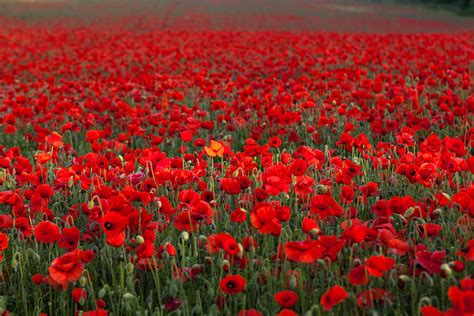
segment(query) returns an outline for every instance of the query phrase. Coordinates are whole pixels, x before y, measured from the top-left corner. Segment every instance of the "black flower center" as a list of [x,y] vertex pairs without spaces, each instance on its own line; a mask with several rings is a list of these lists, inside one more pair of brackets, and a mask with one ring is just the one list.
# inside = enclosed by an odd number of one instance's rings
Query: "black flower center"
[[112,230],[113,226],[114,225],[110,222],[105,222],[104,227],[108,230]]

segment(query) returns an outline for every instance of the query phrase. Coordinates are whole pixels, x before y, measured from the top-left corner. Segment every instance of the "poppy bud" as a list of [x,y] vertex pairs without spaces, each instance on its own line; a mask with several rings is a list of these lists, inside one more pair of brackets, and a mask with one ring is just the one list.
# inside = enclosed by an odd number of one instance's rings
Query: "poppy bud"
[[226,259],[225,258],[222,262],[222,266],[225,270],[226,269],[230,268],[230,262]]
[[131,275],[134,271],[134,264],[130,262],[128,262],[125,267],[125,269],[128,275]]
[[81,276],[80,280],[79,278],[79,284],[82,286],[80,287],[85,287],[85,286],[87,282],[87,278],[85,276]]
[[404,214],[404,217],[407,218],[414,214],[415,209],[413,207],[409,207],[411,208],[408,208]]
[[157,207],[158,212],[160,210],[162,206],[162,203],[159,199],[156,203]]
[[429,305],[433,304],[432,303],[430,298],[425,296],[426,297],[422,297],[419,302],[418,306]]
[[73,176],[71,176],[68,182],[68,187],[71,188],[74,184],[74,180]]
[[298,282],[296,277],[295,276],[291,276],[289,279],[288,286],[289,284],[289,288],[294,290],[295,289],[298,287]]
[[139,234],[136,238],[136,243],[139,245],[143,244],[145,242],[144,238],[140,235]]
[[94,206],[94,201],[92,200],[90,200],[87,205],[88,209],[91,210]]
[[105,288],[101,288],[103,289],[100,289],[98,293],[98,297],[101,299],[105,297],[107,293],[106,289]]
[[211,287],[210,287],[207,289],[207,293],[208,297],[213,297],[215,294],[215,292],[213,288]]
[[314,228],[309,231],[309,235],[314,238],[316,238],[318,235],[320,231],[320,229],[318,228]]
[[441,192],[442,195],[447,199],[451,201],[451,196],[448,194],[444,192]]
[[212,266],[213,264],[213,259],[211,257],[207,256],[204,258],[204,260],[205,264],[209,266]]
[[181,238],[185,241],[189,240],[189,233],[185,231],[184,230],[181,234]]
[[440,266],[441,270],[445,273],[447,277],[451,277],[453,274],[453,272],[450,266],[448,266],[450,265],[445,263]]
[[238,252],[237,256],[238,258],[242,258],[244,253],[244,248],[241,243],[238,243],[239,252]]
[[205,244],[207,241],[207,237],[204,235],[200,235],[199,238],[199,243],[201,244]]
[[316,186],[316,188],[317,192],[323,194],[327,193],[328,189],[329,188],[325,185],[320,184]]
[[433,214],[438,216],[442,215],[442,209],[438,208],[434,210],[433,213]]
[[172,283],[170,287],[169,286],[170,295],[174,297],[176,297],[178,293],[178,288],[175,283]]
[[123,297],[124,300],[129,301],[133,300],[137,297],[133,294],[128,292],[124,294]]
[[407,275],[400,275],[399,278],[402,282],[407,283],[411,281],[412,279]]

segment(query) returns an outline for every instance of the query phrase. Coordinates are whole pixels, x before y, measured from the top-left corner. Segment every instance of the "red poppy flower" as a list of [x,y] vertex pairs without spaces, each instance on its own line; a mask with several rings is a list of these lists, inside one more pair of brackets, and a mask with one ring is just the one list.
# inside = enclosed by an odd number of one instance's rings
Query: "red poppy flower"
[[246,285],[246,279],[239,275],[228,275],[222,279],[219,284],[220,287],[223,292],[227,294],[235,294],[239,293],[243,291]]
[[80,278],[84,268],[84,264],[82,261],[82,250],[76,249],[64,255],[53,260],[49,268],[49,274],[51,278],[65,289],[67,288],[69,283],[77,280]]
[[320,303],[323,307],[324,312],[325,311],[329,311],[333,309],[333,307],[345,300],[348,296],[348,294],[343,287],[339,286],[336,285],[327,291],[326,292],[321,298]]
[[60,235],[60,231],[59,227],[55,224],[51,222],[47,221],[42,221],[35,226],[34,231],[34,235],[36,239],[37,240],[42,243],[46,243],[50,244],[54,243],[59,239]]
[[73,301],[77,304],[83,304],[87,296],[87,293],[85,289],[81,288],[74,288],[72,291],[72,295]]
[[391,270],[395,263],[394,259],[383,256],[371,256],[366,262],[366,264],[367,272],[371,275],[375,277],[379,277],[383,276],[384,272]]
[[311,202],[311,206],[310,210],[312,214],[318,215],[320,219],[324,219],[330,216],[336,216],[338,217],[342,215],[343,211],[342,207],[336,202],[332,196],[325,194],[318,194],[312,198]]
[[77,248],[80,237],[80,232],[79,228],[75,227],[70,227],[72,228],[63,228],[62,233],[59,238],[58,245],[61,248],[70,250],[71,249]]
[[291,290],[286,290],[278,292],[274,295],[274,297],[275,301],[283,308],[290,308],[298,302],[299,297],[297,293]]
[[264,315],[260,312],[254,309],[250,309],[246,310],[240,310],[237,314],[237,316],[262,316]]
[[375,304],[382,302],[386,299],[391,301],[392,296],[391,292],[385,289],[374,288],[366,291],[364,291],[358,294],[356,300],[357,305],[361,308],[371,307]]
[[277,217],[277,213],[274,207],[267,203],[260,203],[262,204],[257,204],[251,213],[251,223],[260,233],[265,234],[271,234],[275,236],[279,236],[281,232],[282,227],[280,222]]
[[3,251],[7,249],[8,247],[9,242],[8,237],[5,233],[1,232],[0,233],[0,251]]
[[316,260],[321,258],[324,253],[325,248],[320,245],[318,241],[308,240],[303,241],[289,242],[285,243],[285,252],[288,259],[292,261],[304,263],[314,263]]

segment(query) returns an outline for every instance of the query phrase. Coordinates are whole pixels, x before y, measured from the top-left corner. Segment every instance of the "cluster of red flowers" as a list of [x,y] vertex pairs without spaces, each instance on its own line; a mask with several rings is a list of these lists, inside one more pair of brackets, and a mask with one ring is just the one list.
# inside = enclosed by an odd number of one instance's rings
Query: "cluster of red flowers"
[[[55,306],[83,315],[121,314],[122,310],[158,309],[208,314],[213,310],[242,315],[296,315],[311,311],[395,310],[430,315],[469,315],[473,313],[474,215],[474,99],[471,70],[474,57],[474,33],[390,35],[311,33],[192,32],[103,30],[99,28],[38,27],[0,32],[0,41],[10,48],[0,50],[0,87],[0,210],[0,283],[8,281],[10,299],[21,283],[38,305],[34,312],[54,313],[43,296],[67,294],[70,303],[50,302]],[[20,314],[34,311],[11,299],[4,308]]]

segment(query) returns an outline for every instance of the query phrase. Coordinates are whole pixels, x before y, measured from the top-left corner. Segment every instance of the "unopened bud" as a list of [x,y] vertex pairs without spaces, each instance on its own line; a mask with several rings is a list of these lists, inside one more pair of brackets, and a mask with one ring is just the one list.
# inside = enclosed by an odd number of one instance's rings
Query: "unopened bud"
[[445,263],[440,266],[441,270],[449,277],[452,276],[453,272],[450,266],[448,266],[450,265]]
[[136,238],[136,243],[139,245],[143,244],[145,242],[144,238],[140,235],[139,234]]
[[317,192],[323,194],[327,193],[328,189],[329,188],[325,185],[320,184],[316,186],[316,188]]
[[133,300],[137,297],[135,295],[129,292],[128,292],[124,294],[123,297],[124,300],[129,301]]
[[411,281],[412,279],[407,275],[400,275],[399,278],[402,282],[407,283]]
[[125,265],[125,269],[128,275],[129,273],[129,275],[132,274],[134,271],[134,264],[130,262],[129,262]]
[[409,207],[411,208],[408,208],[404,214],[404,217],[407,218],[413,215],[415,210],[413,207]]
[[185,231],[184,230],[181,234],[181,238],[186,241],[189,240],[189,233]]
[[81,276],[80,280],[79,278],[79,284],[82,286],[80,287],[85,287],[85,286],[87,282],[87,278],[85,276]]
[[87,206],[89,210],[93,208],[94,206],[94,201],[92,200],[90,200],[87,205]]

